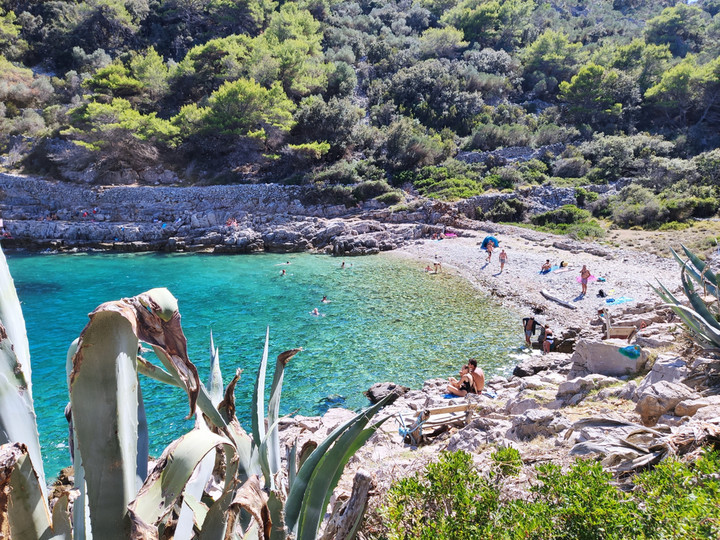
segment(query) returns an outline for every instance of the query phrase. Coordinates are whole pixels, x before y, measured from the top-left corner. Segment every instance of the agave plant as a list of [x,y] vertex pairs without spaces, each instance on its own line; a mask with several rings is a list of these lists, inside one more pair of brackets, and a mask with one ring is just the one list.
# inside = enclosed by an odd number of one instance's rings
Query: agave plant
[[[188,355],[176,301],[167,289],[154,289],[134,297],[103,304],[90,314],[90,321],[68,352],[67,361],[74,481],[79,493],[72,506],[72,519],[68,513],[68,497],[61,497],[49,512],[30,384],[29,350],[20,306],[4,256],[0,250],[0,433],[0,485],[9,502],[0,506],[0,519],[12,538],[141,539],[172,537],[177,539],[280,538],[315,539],[331,495],[349,459],[384,421],[369,422],[386,402],[380,402],[336,429],[298,464],[294,447],[287,460],[287,469],[283,469],[278,430],[280,396],[285,366],[300,348],[278,354],[267,407],[264,395],[269,339],[268,330],[253,394],[252,435],[247,433],[236,418],[234,390],[240,376],[238,371],[223,392],[218,350],[211,339],[211,377],[206,389]],[[189,401],[189,417],[196,416],[195,428],[170,444],[148,474],[148,432],[139,374],[184,389]],[[141,342],[151,346],[161,365],[154,364],[139,354]]]
[[671,252],[681,267],[681,280],[685,295],[690,305],[686,305],[679,300],[662,284],[658,287],[653,287],[654,290],[683,321],[694,341],[704,348],[709,349],[720,349],[720,325],[718,321],[720,317],[720,278],[712,272],[707,264],[683,245],[682,248],[688,259],[684,261],[671,247]]

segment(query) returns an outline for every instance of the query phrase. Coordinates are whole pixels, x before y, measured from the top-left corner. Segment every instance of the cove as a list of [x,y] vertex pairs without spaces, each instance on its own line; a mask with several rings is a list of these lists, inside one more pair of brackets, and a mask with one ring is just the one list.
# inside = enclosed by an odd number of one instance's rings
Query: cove
[[[6,254],[22,306],[30,342],[34,399],[47,475],[51,476],[70,463],[64,409],[68,399],[65,369],[67,348],[88,322],[87,314],[101,303],[135,295],[154,287],[167,287],[178,300],[191,360],[195,363],[204,383],[208,378],[210,330],[219,349],[225,385],[238,368],[244,371],[236,389],[237,417],[248,430],[252,391],[264,343],[266,328],[270,328],[269,384],[276,355],[289,348],[304,348],[289,364],[284,379],[281,414],[318,415],[333,405],[357,409],[369,404],[362,393],[375,382],[390,381],[418,389],[426,379],[451,375],[470,357],[475,357],[487,376],[510,374],[514,362],[511,356],[522,342],[519,317],[489,300],[464,280],[448,273],[429,275],[416,263],[393,255],[347,258],[341,270],[342,259],[310,254],[209,255],[201,254]],[[140,376],[150,428],[151,455],[158,456],[165,446],[193,426],[184,392]],[[309,313],[317,307],[321,316]],[[330,303],[320,303],[324,295]]]

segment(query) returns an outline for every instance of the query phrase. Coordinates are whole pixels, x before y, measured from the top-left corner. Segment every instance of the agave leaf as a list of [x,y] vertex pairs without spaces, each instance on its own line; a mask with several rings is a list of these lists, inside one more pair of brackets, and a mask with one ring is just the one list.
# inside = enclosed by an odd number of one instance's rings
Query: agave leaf
[[226,468],[225,491],[229,491],[234,484],[237,465],[234,446],[230,440],[205,430],[195,429],[170,444],[165,450],[130,506],[134,516],[146,524],[155,525],[171,510],[187,485],[192,473],[205,456],[220,447],[225,453],[226,459]]
[[3,495],[4,502],[0,507],[0,522],[4,535],[15,540],[50,540],[54,536],[51,527],[51,516],[37,475],[33,468],[27,447],[22,443],[4,444],[0,449],[0,491]]
[[698,313],[707,324],[714,327],[720,331],[720,325],[707,307],[705,303],[695,291],[691,283],[687,279],[684,269],[681,273],[681,280],[685,289],[685,293],[695,311]]
[[682,268],[686,268],[689,275],[699,284],[708,288],[712,294],[718,295],[718,289],[714,284],[703,278],[701,272],[705,267],[705,263],[703,262],[683,246],[683,248],[690,258],[691,264],[684,260],[670,247],[671,252],[678,263]]
[[241,485],[236,492],[228,511],[229,518],[228,525],[228,533],[242,535],[244,530],[249,531],[256,525],[262,539],[270,538],[271,527],[270,514],[268,507],[268,496],[263,490],[258,477],[254,475]]
[[[298,540],[315,540],[319,528],[325,513],[329,500],[347,462],[350,458],[367,440],[377,428],[364,429],[371,416],[360,414],[355,423],[346,430],[333,446],[322,457],[312,474],[303,498],[297,536]],[[375,425],[379,427],[380,423]]]
[[214,344],[212,331],[211,329],[210,336],[210,378],[208,382],[208,389],[211,400],[214,406],[217,407],[223,398],[223,386],[222,375],[219,363],[219,348],[216,348]]
[[241,482],[246,481],[252,474],[260,474],[261,472],[257,458],[257,454],[252,451],[253,447],[253,441],[246,432],[242,428],[235,415],[235,399],[234,394],[235,386],[240,377],[242,370],[238,369],[235,375],[227,387],[223,401],[219,404],[218,409],[224,420],[227,424],[227,432],[235,444],[239,462],[239,468],[238,477]]
[[295,441],[291,449],[288,459],[288,467],[287,465],[288,473],[288,489],[291,489],[297,473],[297,441]]
[[93,534],[100,539],[128,538],[130,524],[125,519],[127,506],[137,493],[136,476],[138,428],[138,390],[136,364],[138,341],[129,320],[115,310],[103,310],[103,305],[91,314],[91,321],[81,335],[73,362],[70,391],[74,432],[83,461]]
[[[213,404],[211,399],[207,391],[202,383],[198,381],[196,399],[195,405],[207,416],[211,423],[220,429],[224,429],[227,427],[225,422]],[[179,373],[175,368],[173,363],[161,348],[157,347],[153,347],[154,352],[168,370],[169,374],[173,377],[179,387],[183,388],[186,392],[190,392],[186,386]]]
[[228,524],[229,513],[228,508],[233,498],[233,492],[227,492],[220,497],[210,506],[202,523],[199,538],[201,540],[225,540],[227,537],[226,532]]
[[[195,508],[187,501],[199,501],[202,497],[205,488],[209,480],[212,475],[215,464],[215,452],[209,452],[199,463],[186,485],[184,490],[183,501],[175,530],[174,537],[175,540],[189,540],[193,538],[194,533],[193,529],[195,522]],[[200,431],[211,432],[201,415],[198,415],[195,428]],[[202,519],[196,520],[201,524],[204,516],[203,515]]]
[[31,367],[29,347],[24,319],[19,299],[2,249],[0,249],[0,322],[4,327],[7,335],[13,345],[17,361],[22,371],[22,378],[27,382],[27,399],[32,409],[32,396]]
[[704,287],[707,287],[711,294],[715,295],[719,294],[716,285],[720,284],[718,280],[718,276],[712,272],[709,266],[696,255],[692,252],[684,245],[681,245],[684,251],[694,266],[700,271],[700,275],[705,277],[704,278],[701,283]]
[[149,437],[147,420],[142,391],[139,380],[136,373],[137,388],[138,396],[137,421],[137,444],[136,467],[136,490],[140,488],[147,476],[149,455]]
[[720,347],[720,330],[717,329],[704,322],[701,316],[693,310],[683,305],[677,305],[674,310],[680,310],[685,314],[691,317],[697,321],[693,328],[699,328],[695,331],[715,347]]
[[68,509],[68,491],[61,494],[56,501],[52,511],[52,527],[54,537],[58,539],[62,538],[68,540],[73,539],[72,526]]
[[20,442],[26,445],[29,454],[40,480],[41,489],[46,496],[45,479],[35,413],[32,405],[32,401],[28,399],[28,389],[25,378],[14,349],[14,345],[6,334],[4,326],[0,322],[0,444]]
[[270,491],[267,507],[270,515],[272,525],[269,536],[269,540],[285,540],[287,537],[286,531],[284,526],[283,511],[284,506],[283,502],[275,491]]
[[170,374],[170,373],[148,361],[144,358],[140,356],[137,356],[138,366],[138,372],[148,377],[163,383],[181,388],[184,388],[181,382]]
[[285,522],[289,531],[296,531],[303,502],[311,477],[322,458],[333,443],[349,429],[353,426],[360,424],[364,427],[369,419],[385,405],[393,394],[389,394],[379,402],[338,427],[323,440],[317,447],[303,462],[296,476],[287,498],[285,506]]
[[277,424],[279,412],[280,398],[282,389],[284,370],[288,363],[296,354],[303,349],[297,348],[282,352],[277,358],[275,370],[268,407],[268,423],[274,426],[268,432],[268,458],[270,474],[274,477],[280,470],[281,462],[279,438]]
[[[69,443],[73,462],[74,476],[74,486],[78,489],[79,493],[73,504],[72,514],[74,527],[73,536],[74,540],[92,540],[92,531],[88,509],[87,490],[84,471],[81,454],[77,443],[77,439],[74,435],[74,431],[71,405],[68,412],[66,408],[66,415],[70,414],[68,419],[70,432]],[[72,372],[73,360],[78,348],[79,338],[77,338],[71,344],[68,350],[66,360],[66,368],[67,382],[68,390],[70,387],[70,377]]]
[[269,326],[266,330],[266,336],[262,359],[260,365],[254,388],[253,397],[252,426],[253,440],[258,443],[265,439],[265,417],[264,413],[265,407],[264,393],[265,383],[265,376],[268,356],[269,336]]

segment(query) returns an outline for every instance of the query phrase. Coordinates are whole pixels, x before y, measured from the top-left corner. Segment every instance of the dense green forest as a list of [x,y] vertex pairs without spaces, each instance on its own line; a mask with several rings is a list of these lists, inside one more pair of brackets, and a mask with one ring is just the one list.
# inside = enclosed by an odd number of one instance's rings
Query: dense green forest
[[[0,1],[0,133],[4,167],[67,179],[143,181],[143,170],[171,170],[185,183],[255,182],[316,183],[338,203],[379,196],[389,204],[402,199],[395,188],[410,183],[423,195],[448,199],[464,198],[490,190],[512,190],[543,183],[577,187],[578,205],[621,226],[654,225],[716,214],[720,171],[720,0],[680,3],[670,0],[391,0],[302,0],[283,3],[269,0],[4,0]],[[595,202],[596,195],[579,186],[608,183],[621,178],[633,178],[613,204]],[[512,162],[486,151],[517,146],[538,149],[537,158]],[[540,219],[555,222],[585,220],[588,214],[575,209]],[[513,221],[521,209],[505,204],[488,218]]]

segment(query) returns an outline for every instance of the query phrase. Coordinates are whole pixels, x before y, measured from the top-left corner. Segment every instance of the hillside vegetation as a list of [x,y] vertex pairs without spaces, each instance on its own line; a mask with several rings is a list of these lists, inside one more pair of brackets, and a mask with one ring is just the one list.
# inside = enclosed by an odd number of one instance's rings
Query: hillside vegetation
[[[506,0],[297,1],[281,3],[270,0],[110,0],[68,1],[3,0],[0,4],[0,129],[4,167],[63,179],[99,183],[153,182],[147,171],[174,172],[172,178],[181,183],[257,182],[313,183],[325,189],[331,201],[350,203],[375,196],[390,204],[401,200],[397,187],[413,185],[421,195],[453,200],[492,190],[509,190],[540,183],[577,187],[577,205],[622,227],[656,226],[717,214],[720,176],[720,0],[705,0],[688,4],[667,0],[562,1]],[[600,199],[586,187],[622,179],[632,178],[615,199]],[[539,226],[572,225],[573,221],[587,222],[589,214],[570,210],[542,218]],[[508,204],[486,217],[501,221],[521,221],[524,209]],[[530,159],[510,159],[496,149],[520,146],[537,150]]]

